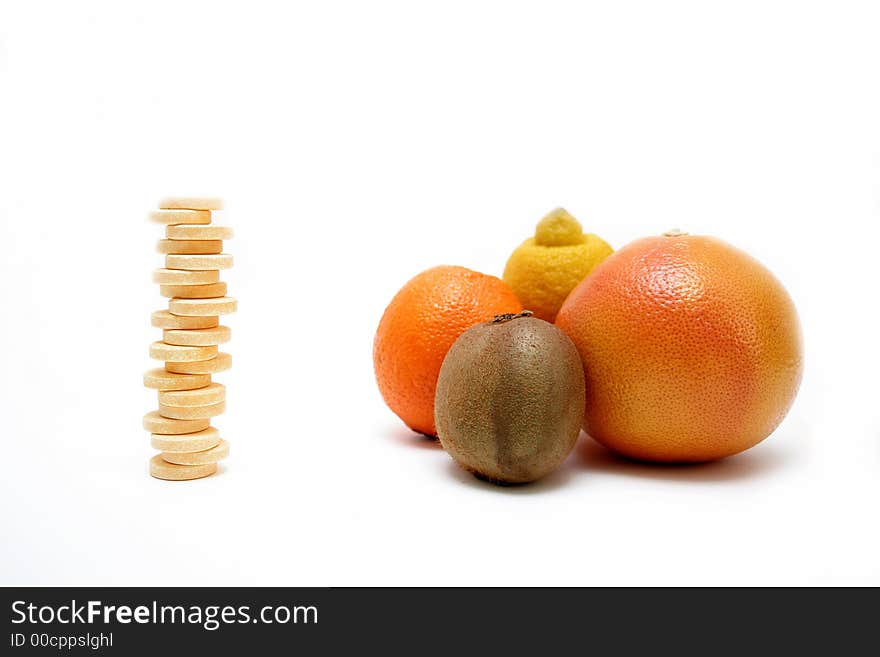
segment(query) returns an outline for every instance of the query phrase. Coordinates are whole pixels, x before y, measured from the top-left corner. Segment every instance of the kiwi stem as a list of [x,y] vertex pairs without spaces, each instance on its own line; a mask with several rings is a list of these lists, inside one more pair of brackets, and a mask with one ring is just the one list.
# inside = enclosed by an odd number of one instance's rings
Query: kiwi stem
[[529,310],[525,310],[519,313],[510,313],[500,314],[495,316],[492,321],[493,324],[502,323],[513,320],[518,318],[529,317],[533,315],[533,312]]

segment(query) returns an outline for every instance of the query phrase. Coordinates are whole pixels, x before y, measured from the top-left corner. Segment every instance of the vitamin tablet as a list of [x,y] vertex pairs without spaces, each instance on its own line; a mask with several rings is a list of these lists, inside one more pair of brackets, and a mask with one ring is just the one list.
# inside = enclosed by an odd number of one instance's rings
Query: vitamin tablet
[[151,476],[159,479],[180,481],[185,480],[190,480],[207,477],[217,472],[217,464],[213,463],[198,465],[179,465],[170,463],[164,460],[161,453],[151,458],[149,466]]
[[200,431],[186,434],[172,435],[152,434],[151,439],[152,447],[165,453],[176,452],[197,452],[210,449],[218,444],[221,439],[218,430],[212,426]]
[[233,266],[233,258],[230,254],[219,254],[190,255],[184,254],[170,254],[166,255],[165,260],[166,268],[170,269],[193,270],[213,270],[228,269]]
[[171,435],[189,434],[207,429],[210,425],[210,420],[206,418],[185,420],[169,418],[161,416],[157,411],[151,411],[144,416],[143,421],[143,428],[147,431],[154,434]]
[[223,242],[219,240],[182,240],[164,239],[157,242],[157,252],[164,254],[220,254],[223,249]]
[[160,200],[159,205],[160,209],[179,209],[202,210],[219,210],[223,209],[223,203],[222,199],[214,197],[167,197]]
[[205,387],[211,384],[211,378],[210,374],[194,375],[180,374],[166,371],[164,368],[156,368],[148,371],[143,375],[144,385],[148,388],[165,391],[172,390],[191,390]]
[[215,316],[182,316],[174,315],[166,310],[160,310],[153,313],[151,319],[152,326],[164,329],[204,329],[217,327],[219,324],[219,317]]
[[223,315],[235,312],[237,308],[237,303],[235,299],[230,297],[221,297],[219,298],[197,299],[186,299],[174,298],[169,301],[169,311],[173,314],[187,316],[206,316]]
[[206,210],[184,209],[166,209],[153,211],[149,215],[150,220],[154,222],[167,225],[186,224],[210,224],[212,217],[211,212]]
[[159,341],[151,343],[149,353],[152,358],[169,362],[187,362],[205,360],[212,358],[217,354],[217,346],[203,346],[205,347],[172,345]]
[[163,341],[168,344],[177,345],[207,346],[218,345],[229,341],[231,337],[231,332],[228,326],[217,326],[217,327],[206,329],[182,330],[165,330],[163,333]]
[[190,285],[211,284],[219,282],[219,270],[195,270],[191,271],[178,269],[167,269],[163,268],[154,270],[153,277],[153,282],[159,284]]
[[233,238],[233,232],[231,228],[227,226],[211,225],[170,225],[166,227],[166,237],[170,240],[191,240],[195,241],[204,240],[225,240]]
[[187,420],[192,419],[205,419],[217,416],[225,412],[225,400],[214,404],[199,406],[169,406],[159,403],[159,414],[167,418]]
[[206,450],[194,452],[162,452],[162,458],[167,462],[182,465],[200,465],[204,464],[215,463],[227,457],[229,452],[229,445],[227,441],[221,439],[219,443],[215,446]]
[[187,390],[161,391],[158,394],[160,406],[184,407],[201,406],[205,406],[214,404],[225,401],[226,395],[226,390],[224,385],[219,383],[213,383],[202,388]]
[[155,269],[153,272],[153,282],[162,285],[209,285],[220,281],[220,272],[215,269],[208,269],[189,271],[185,269]]
[[160,294],[165,297],[194,298],[214,298],[225,297],[227,290],[227,286],[225,282],[220,282],[216,283],[203,285],[160,285]]
[[223,352],[219,352],[215,357],[209,360],[188,362],[166,362],[165,366],[168,371],[186,374],[211,374],[221,372],[230,369],[232,362],[230,354]]

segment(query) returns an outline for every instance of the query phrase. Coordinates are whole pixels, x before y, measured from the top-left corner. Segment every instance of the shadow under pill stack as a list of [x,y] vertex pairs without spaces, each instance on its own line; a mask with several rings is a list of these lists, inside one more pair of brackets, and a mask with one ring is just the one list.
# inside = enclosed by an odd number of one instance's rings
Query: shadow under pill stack
[[158,251],[165,255],[165,267],[154,271],[153,280],[160,285],[160,293],[169,299],[167,309],[153,312],[152,325],[163,330],[162,340],[150,344],[150,357],[164,362],[164,366],[144,373],[144,386],[158,391],[158,409],[144,416],[143,427],[151,433],[151,446],[160,451],[150,461],[150,475],[167,480],[189,480],[210,476],[217,471],[219,461],[228,455],[229,445],[211,425],[211,419],[225,412],[226,387],[211,380],[213,375],[231,367],[230,355],[219,351],[219,346],[230,340],[230,329],[219,322],[220,316],[236,311],[236,301],[226,295],[226,283],[220,281],[220,270],[232,267],[232,256],[223,253],[223,241],[232,238],[231,228],[212,224],[213,212],[223,208],[220,198],[163,198],[158,209],[150,214],[151,221],[165,225],[165,238],[158,242]]

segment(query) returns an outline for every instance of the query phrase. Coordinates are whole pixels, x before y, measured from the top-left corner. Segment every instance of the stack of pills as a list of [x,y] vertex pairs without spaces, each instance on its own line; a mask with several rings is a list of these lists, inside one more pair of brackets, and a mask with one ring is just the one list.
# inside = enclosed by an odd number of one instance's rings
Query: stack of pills
[[223,208],[220,198],[164,198],[149,219],[166,226],[165,238],[158,242],[158,251],[165,255],[165,267],[154,271],[153,280],[160,285],[161,295],[169,298],[168,309],[153,312],[152,325],[163,330],[163,339],[150,345],[150,357],[164,362],[164,367],[150,370],[144,374],[144,386],[158,391],[158,409],[144,416],[143,427],[151,433],[151,445],[160,452],[150,460],[150,474],[157,478],[171,480],[188,480],[209,476],[217,471],[217,462],[228,455],[229,445],[211,425],[211,418],[225,412],[225,386],[211,381],[213,374],[229,369],[232,360],[229,354],[218,351],[218,346],[230,340],[230,329],[219,324],[219,316],[236,311],[236,300],[226,296],[227,285],[219,280],[220,270],[232,267],[232,256],[223,253],[223,240],[231,238],[232,232],[228,227],[212,225],[212,212]]

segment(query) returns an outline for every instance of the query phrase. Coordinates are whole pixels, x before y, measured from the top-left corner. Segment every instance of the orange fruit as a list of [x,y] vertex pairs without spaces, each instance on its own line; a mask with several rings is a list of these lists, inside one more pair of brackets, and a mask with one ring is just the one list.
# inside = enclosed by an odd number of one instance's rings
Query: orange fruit
[[674,233],[635,241],[608,258],[571,293],[561,309],[556,324],[575,342],[584,366],[586,389],[585,429],[594,439],[615,452],[636,459],[669,462],[699,462],[722,458],[748,449],[768,436],[784,418],[796,396],[802,373],[802,349],[799,322],[793,302],[781,284],[765,267],[744,252],[714,238]]
[[474,325],[493,319],[495,315],[522,312],[521,304],[509,287],[499,278],[456,266],[439,266],[423,272],[412,279],[397,293],[385,311],[376,332],[373,352],[375,373],[379,389],[387,405],[411,430],[435,437],[434,398],[440,369],[447,352],[459,336]]

